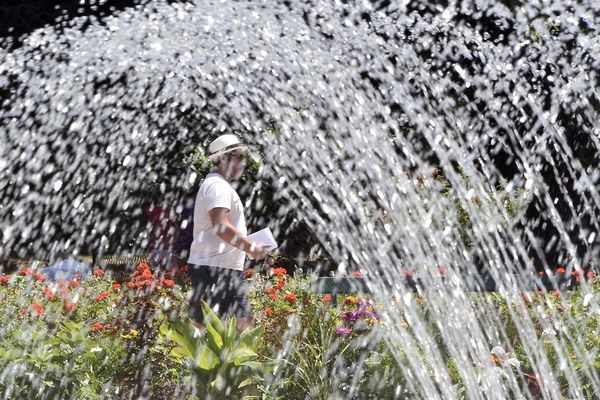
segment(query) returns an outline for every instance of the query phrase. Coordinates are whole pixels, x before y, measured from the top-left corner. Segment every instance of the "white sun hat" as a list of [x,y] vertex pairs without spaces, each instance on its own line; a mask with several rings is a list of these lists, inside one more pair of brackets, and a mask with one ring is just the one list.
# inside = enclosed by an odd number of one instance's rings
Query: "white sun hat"
[[239,149],[246,150],[247,146],[243,145],[237,136],[232,134],[226,134],[220,136],[216,139],[210,143],[208,149],[209,157],[213,160],[218,156]]

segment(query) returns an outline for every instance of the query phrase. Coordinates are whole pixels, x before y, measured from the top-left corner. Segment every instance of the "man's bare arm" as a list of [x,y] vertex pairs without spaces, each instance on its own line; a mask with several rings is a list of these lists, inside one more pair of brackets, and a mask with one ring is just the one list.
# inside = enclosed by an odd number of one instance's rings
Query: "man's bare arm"
[[230,210],[225,208],[217,207],[208,211],[213,227],[215,233],[219,238],[233,246],[249,254],[256,259],[266,258],[268,246],[261,245],[257,245],[249,241],[230,221]]

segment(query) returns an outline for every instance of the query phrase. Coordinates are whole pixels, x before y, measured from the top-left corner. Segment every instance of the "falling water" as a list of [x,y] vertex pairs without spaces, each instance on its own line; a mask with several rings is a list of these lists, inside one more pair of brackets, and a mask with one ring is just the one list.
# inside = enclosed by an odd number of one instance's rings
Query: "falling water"
[[[497,375],[475,376],[475,364],[484,363],[491,348],[506,341],[507,332],[498,331],[497,316],[476,314],[461,286],[484,270],[501,283],[501,296],[519,305],[514,273],[527,274],[565,264],[570,271],[598,262],[600,225],[598,91],[600,43],[597,28],[599,6],[593,1],[475,2],[351,2],[197,2],[148,2],[98,20],[78,18],[58,28],[45,27],[30,33],[18,47],[5,40],[0,56],[0,136],[0,222],[2,229],[0,256],[48,255],[56,244],[77,249],[144,248],[143,233],[133,243],[116,236],[144,211],[143,191],[156,184],[158,193],[189,193],[200,181],[190,170],[173,170],[187,146],[204,145],[213,133],[233,128],[264,155],[261,176],[272,180],[283,206],[277,215],[262,215],[255,201],[251,219],[271,226],[282,241],[287,228],[280,222],[287,212],[306,222],[337,265],[338,274],[360,267],[372,288],[385,300],[394,296],[404,305],[414,331],[390,330],[390,342],[424,350],[427,367],[417,352],[407,354],[402,372],[412,391],[427,399],[459,398],[440,349],[406,296],[403,272],[418,271],[427,285],[421,290],[443,335],[443,344],[456,362],[468,398],[507,399],[525,392],[514,374],[502,381]],[[543,397],[561,399],[549,362],[537,341],[531,340],[535,322],[518,312],[514,317],[529,360],[546,380]],[[555,341],[572,397],[583,397],[576,361],[566,357],[563,342]],[[446,268],[451,282],[443,288],[436,285],[436,268]],[[584,372],[598,392],[600,379],[593,368]],[[442,182],[430,174],[445,176],[450,184],[442,195]],[[596,354],[581,354],[580,361],[589,366]],[[400,322],[401,314],[387,314],[389,325]],[[250,198],[260,197],[260,184]],[[454,202],[461,199],[461,215]],[[469,224],[458,223],[466,214]]]

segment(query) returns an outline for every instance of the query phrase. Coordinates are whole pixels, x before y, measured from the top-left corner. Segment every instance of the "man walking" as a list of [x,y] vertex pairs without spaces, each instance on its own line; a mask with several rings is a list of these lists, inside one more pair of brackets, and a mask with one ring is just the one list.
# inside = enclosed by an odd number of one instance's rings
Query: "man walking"
[[267,256],[268,245],[253,243],[246,238],[247,231],[242,202],[230,183],[242,175],[245,165],[245,156],[246,148],[235,135],[227,134],[219,137],[209,144],[208,152],[214,167],[204,180],[197,194],[194,210],[193,239],[188,260],[193,292],[190,302],[189,315],[199,329],[204,327],[204,321],[200,305],[202,299],[206,301],[220,317],[235,316],[237,321],[237,330],[241,331],[252,325],[252,315],[247,296],[247,286],[244,281],[243,270],[246,254],[259,261]]

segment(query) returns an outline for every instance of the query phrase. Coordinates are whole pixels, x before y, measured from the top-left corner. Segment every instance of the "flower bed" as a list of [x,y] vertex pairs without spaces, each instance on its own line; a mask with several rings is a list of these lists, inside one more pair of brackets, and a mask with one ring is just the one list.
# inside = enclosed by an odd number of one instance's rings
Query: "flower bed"
[[[474,373],[482,383],[492,375],[513,395],[524,392],[533,398],[542,398],[547,379],[532,361],[531,348],[542,348],[560,395],[571,396],[573,378],[564,369],[565,358],[576,367],[583,397],[593,398],[594,387],[593,373],[600,365],[600,357],[594,350],[599,346],[597,301],[600,286],[596,280],[582,289],[567,293],[525,292],[509,296],[492,293],[470,293],[463,302],[482,320],[494,321],[504,338],[499,342],[489,341],[486,351],[468,355],[469,368],[465,369],[463,355],[475,350],[465,341],[463,354],[454,352],[451,344],[444,341],[444,323],[436,315],[444,311],[434,298],[427,299],[413,292],[380,304],[375,300],[354,295],[340,296],[334,305],[330,294],[314,294],[307,276],[288,276],[284,268],[274,268],[267,274],[247,274],[251,284],[250,298],[258,328],[251,334],[236,335],[232,321],[213,321],[211,329],[200,335],[186,322],[188,283],[185,268],[178,268],[166,274],[158,274],[142,262],[132,273],[118,278],[108,271],[97,269],[86,279],[50,282],[39,272],[24,268],[14,275],[0,275],[0,304],[4,311],[0,321],[0,390],[6,398],[56,399],[60,398],[103,399],[143,396],[158,399],[183,398],[240,398],[247,395],[291,399],[342,397],[349,398],[425,398],[428,392],[410,379],[410,371],[420,373],[423,381],[435,378],[430,351],[423,343],[424,331],[432,348],[439,350],[453,393],[467,395],[470,384],[464,373]],[[520,317],[526,317],[532,324],[531,335],[524,340]],[[421,360],[421,369],[415,369],[415,360]]]

